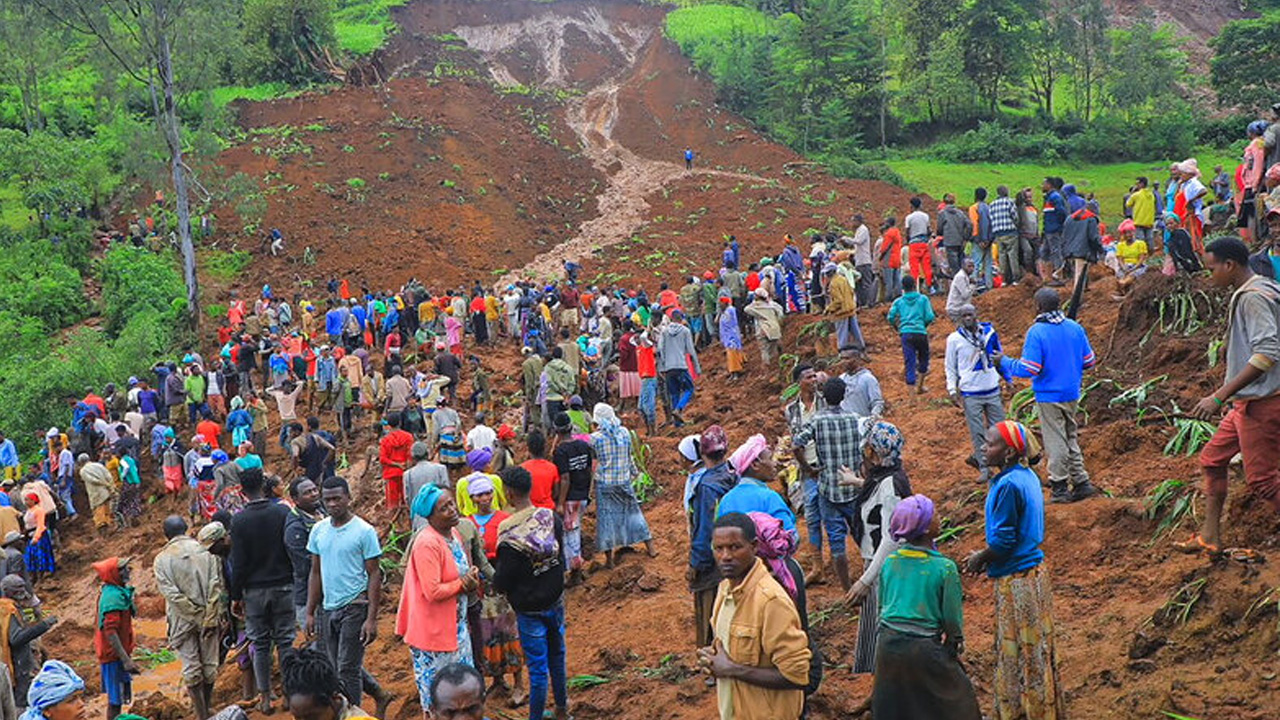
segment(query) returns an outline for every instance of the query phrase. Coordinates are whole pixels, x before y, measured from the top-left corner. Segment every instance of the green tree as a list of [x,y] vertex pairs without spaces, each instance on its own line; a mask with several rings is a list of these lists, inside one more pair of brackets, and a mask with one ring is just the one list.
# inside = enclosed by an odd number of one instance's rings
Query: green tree
[[1109,13],[1101,0],[1084,0],[1072,8],[1071,20],[1063,27],[1067,32],[1067,58],[1073,73],[1073,86],[1077,111],[1086,122],[1093,118],[1110,54],[1110,46],[1107,41],[1107,30],[1109,23]]
[[1175,94],[1186,73],[1188,55],[1181,49],[1182,43],[1172,26],[1167,24],[1156,27],[1148,16],[1137,20],[1128,29],[1114,29],[1109,32],[1111,43],[1111,55],[1105,86],[1108,98],[1116,108],[1128,112],[1146,105],[1153,99]]
[[768,91],[775,127],[788,141],[803,152],[834,149],[829,144],[836,140],[847,147],[856,147],[859,136],[875,128],[884,85],[886,66],[881,44],[871,31],[868,17],[863,8],[848,0],[815,0],[806,6],[804,19],[790,14],[780,17],[779,39],[774,52],[771,85]]
[[334,0],[245,0],[243,21],[244,65],[246,76],[255,81],[283,81],[296,84],[323,78],[327,48],[334,44]]
[[1218,104],[1226,106],[1238,106],[1255,110],[1269,106],[1280,93],[1280,77],[1270,70],[1280,66],[1280,12],[1270,12],[1260,18],[1232,21],[1224,25],[1219,35],[1210,42],[1214,55],[1210,63],[1211,83],[1217,94]]
[[1053,119],[1055,91],[1068,65],[1067,57],[1071,36],[1071,21],[1068,15],[1061,13],[1055,2],[1051,0],[1040,7],[1035,18],[1028,23],[1026,45],[1028,53],[1028,68],[1027,77],[1043,116]]
[[984,100],[990,115],[996,113],[1002,85],[1021,75],[1027,57],[1028,23],[1033,15],[1025,0],[972,0],[965,7],[961,21],[967,33],[964,58],[965,72],[974,83]]
[[0,47],[5,49],[0,54],[0,79],[17,87],[24,125],[29,133],[46,126],[42,107],[42,85],[58,66],[68,50],[69,39],[38,7],[24,0],[0,0]]

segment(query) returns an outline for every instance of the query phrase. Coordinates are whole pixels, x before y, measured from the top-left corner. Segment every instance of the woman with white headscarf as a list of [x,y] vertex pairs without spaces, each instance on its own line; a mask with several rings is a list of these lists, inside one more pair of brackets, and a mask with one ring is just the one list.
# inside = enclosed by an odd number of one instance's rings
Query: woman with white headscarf
[[597,525],[596,549],[605,552],[607,567],[613,567],[615,550],[643,542],[650,557],[657,557],[653,548],[651,532],[635,495],[631,481],[640,474],[634,460],[630,432],[623,428],[613,408],[606,403],[597,403],[593,409],[593,422],[597,429],[591,436],[591,442],[596,458],[595,474]]

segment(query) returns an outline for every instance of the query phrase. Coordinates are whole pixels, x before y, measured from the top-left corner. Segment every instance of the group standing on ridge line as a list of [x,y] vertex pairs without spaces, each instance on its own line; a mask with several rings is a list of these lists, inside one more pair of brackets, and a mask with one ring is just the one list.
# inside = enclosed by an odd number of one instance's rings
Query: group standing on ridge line
[[[1034,189],[976,188],[967,207],[948,193],[935,211],[916,196],[901,223],[889,212],[876,233],[863,214],[850,215],[847,231],[784,238],[753,262],[736,236],[725,236],[717,267],[650,288],[584,281],[582,265],[566,261],[562,278],[449,287],[414,278],[393,290],[338,276],[294,294],[264,286],[251,299],[233,291],[208,355],[195,347],[99,393],[88,387],[40,438],[0,438],[0,530],[6,570],[0,577],[0,720],[81,717],[86,685],[72,667],[44,656],[39,637],[57,629],[57,598],[40,596],[69,532],[91,525],[101,538],[140,526],[145,505],[159,501],[171,514],[154,530],[153,574],[194,718],[238,719],[247,708],[312,720],[384,718],[397,699],[419,703],[425,717],[482,719],[487,699],[534,719],[571,717],[565,627],[576,618],[573,589],[623,562],[677,563],[685,567],[694,644],[673,639],[672,649],[691,652],[724,720],[784,720],[804,717],[809,698],[838,663],[875,680],[860,710],[879,720],[984,717],[966,670],[961,573],[984,574],[993,583],[995,658],[989,718],[1043,720],[1066,717],[1055,648],[1052,584],[1040,459],[1050,504],[1098,497],[1080,447],[1079,405],[1084,374],[1100,362],[1079,317],[1093,263],[1114,271],[1121,300],[1148,269],[1168,275],[1208,271],[1210,285],[1229,290],[1224,380],[1190,414],[1222,420],[1200,457],[1208,506],[1200,529],[1177,548],[1211,556],[1223,554],[1222,515],[1232,457],[1241,455],[1248,489],[1280,512],[1280,283],[1280,163],[1275,162],[1276,124],[1250,123],[1242,169],[1204,181],[1194,158],[1172,165],[1166,185],[1137,177],[1113,239],[1096,200],[1055,176]],[[911,465],[926,443],[894,424],[863,328],[880,304],[900,341],[903,381],[915,395],[945,396],[956,408],[952,426],[969,440],[955,455],[986,488],[984,543],[959,564],[938,550],[941,510],[912,486]],[[129,715],[136,662],[137,554],[99,559],[94,648],[109,720]],[[733,437],[700,399],[709,373],[769,395],[783,357],[787,388],[776,414],[782,437]],[[647,436],[673,436],[688,475],[677,485],[689,543],[654,536],[645,517]],[[837,658],[810,631],[807,586],[832,578],[858,613],[854,657]],[[396,597],[394,628],[417,698],[399,698],[365,664],[388,597]],[[1006,354],[999,330],[974,299],[987,292],[1021,303],[1008,287],[1030,283],[1035,315],[1016,358]],[[491,357],[500,345],[520,348],[519,408],[500,401]],[[1005,416],[1004,394],[1029,379],[1039,432]],[[241,677],[240,701],[216,713],[213,681],[232,663]],[[821,320],[814,358],[785,343],[787,325]],[[360,440],[372,441],[369,480],[351,473]],[[948,325],[937,381],[936,325]]]

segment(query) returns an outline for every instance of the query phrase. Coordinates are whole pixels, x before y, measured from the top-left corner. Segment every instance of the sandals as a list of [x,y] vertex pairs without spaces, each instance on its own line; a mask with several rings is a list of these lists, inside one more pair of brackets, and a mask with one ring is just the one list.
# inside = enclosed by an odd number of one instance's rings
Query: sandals
[[1246,564],[1263,562],[1264,558],[1258,551],[1248,548],[1242,547],[1226,548],[1222,553],[1229,559]]
[[1183,542],[1176,542],[1172,543],[1172,547],[1181,552],[1188,554],[1207,554],[1210,558],[1221,556],[1222,552],[1221,547],[1206,542],[1199,533],[1193,533],[1189,539]]

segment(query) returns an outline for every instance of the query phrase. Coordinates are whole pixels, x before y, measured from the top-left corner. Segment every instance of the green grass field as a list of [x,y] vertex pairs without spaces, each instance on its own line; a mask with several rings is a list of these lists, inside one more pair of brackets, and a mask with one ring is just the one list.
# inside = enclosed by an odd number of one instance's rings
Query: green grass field
[[387,35],[396,28],[390,17],[390,8],[404,5],[408,0],[343,0],[334,14],[335,32],[339,46],[344,50],[357,55],[367,55],[384,45]]
[[[885,161],[889,166],[922,191],[936,198],[948,192],[955,193],[960,204],[972,202],[974,187],[986,187],[994,199],[996,186],[1004,184],[1014,191],[1030,185],[1035,191],[1035,198],[1040,199],[1039,187],[1044,177],[1050,175],[1061,176],[1069,183],[1075,184],[1081,194],[1095,193],[1101,205],[1103,221],[1113,227],[1123,216],[1122,201],[1125,193],[1139,175],[1163,182],[1167,177],[1167,162],[1134,162],[1094,165],[1055,164],[962,164],[916,158]],[[1230,173],[1238,162],[1235,158],[1212,152],[1196,154],[1207,186],[1214,166],[1221,163]]]

